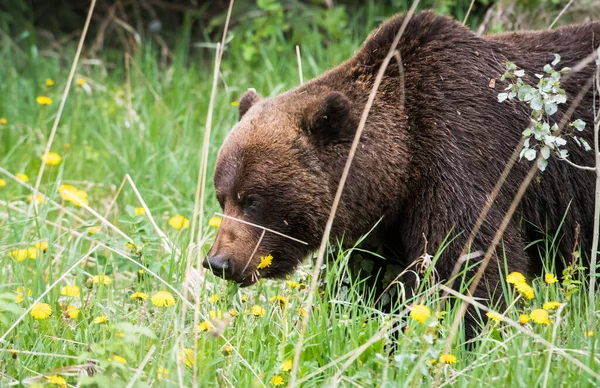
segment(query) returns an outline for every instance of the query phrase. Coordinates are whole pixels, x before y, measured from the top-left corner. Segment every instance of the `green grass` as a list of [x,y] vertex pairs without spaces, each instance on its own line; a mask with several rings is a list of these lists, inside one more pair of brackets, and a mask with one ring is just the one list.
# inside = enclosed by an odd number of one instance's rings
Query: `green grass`
[[[193,307],[182,317],[184,302],[174,291],[175,305],[156,308],[150,299],[140,302],[129,299],[134,291],[153,295],[168,284],[182,293],[186,267],[197,258],[188,254],[190,229],[175,230],[167,224],[172,215],[191,217],[212,77],[211,62],[186,64],[182,52],[166,70],[158,67],[155,51],[150,45],[135,56],[128,78],[123,61],[107,54],[98,65],[80,65],[77,78],[85,78],[87,87],[73,85],[52,149],[64,158],[59,166],[47,166],[40,188],[61,205],[41,204],[33,217],[27,217],[30,191],[4,175],[6,186],[0,188],[0,335],[7,333],[6,341],[0,344],[0,386],[44,384],[47,376],[63,376],[71,387],[79,382],[124,388],[141,369],[135,386],[193,386],[194,368],[200,386],[271,386],[274,375],[289,383],[289,373],[280,369],[283,362],[292,359],[308,290],[292,287],[283,281],[264,281],[243,291],[210,275],[195,288],[202,316],[218,315],[213,329],[199,333],[196,343]],[[425,282],[413,301],[394,303],[390,313],[376,310],[374,300],[379,297],[360,279],[348,277],[346,271],[352,250],[338,250],[328,262],[306,334],[299,373],[306,387],[338,383],[343,386],[407,386],[432,385],[437,378],[438,386],[593,386],[600,383],[572,360],[599,371],[600,359],[596,349],[600,332],[589,324],[586,283],[572,283],[573,296],[565,296],[566,283],[547,284],[541,279],[534,280],[535,298],[525,302],[507,283],[503,295],[510,307],[504,314],[514,320],[551,300],[564,303],[564,309],[550,311],[551,325],[529,323],[523,327],[552,343],[555,350],[503,322],[489,322],[482,330],[477,346],[464,345],[462,328],[450,351],[458,360],[450,366],[438,361],[457,310],[456,304],[445,304],[440,314],[428,318],[423,324],[405,316],[400,322],[407,327],[395,334],[386,334],[359,353],[360,347],[391,324],[410,303],[423,303],[433,310],[440,298],[440,291],[430,292],[432,284]],[[70,54],[60,59],[17,50],[12,44],[2,44],[0,54],[0,115],[9,122],[0,126],[0,166],[12,173],[26,173],[34,183],[67,76]],[[208,160],[211,173],[219,145],[237,118],[237,110],[232,104],[248,86],[267,96],[298,85],[294,47],[280,54],[260,49],[260,61],[253,65],[240,62],[235,52],[226,52],[217,94]],[[156,221],[183,255],[167,254],[146,216],[136,216],[134,208],[142,206],[130,186],[125,185],[107,218],[135,242],[132,247],[123,236],[110,230],[91,235],[89,229],[100,224],[97,218],[69,201],[63,201],[57,190],[62,183],[87,191],[90,207],[104,214],[126,173],[131,176]],[[323,48],[316,34],[303,43],[304,77],[308,80],[351,55],[367,29],[354,20],[351,33],[332,43],[335,50]],[[83,265],[79,265],[39,301],[50,304],[54,314],[38,321],[29,314],[10,332],[6,331],[44,291],[90,250],[95,241],[102,244]],[[206,188],[204,253],[216,231],[205,222],[219,210],[210,180]],[[40,241],[49,242],[47,252],[37,252],[36,259],[15,260],[13,250],[27,248]],[[540,243],[547,268],[557,259],[552,236]],[[310,262],[289,279],[306,286],[310,283]],[[61,296],[60,289],[69,283],[81,287],[79,297]],[[196,348],[196,366],[178,356],[183,348]],[[68,305],[80,306],[79,317],[70,320],[62,310]],[[113,281],[107,285],[89,283],[90,278],[103,273]],[[39,106],[35,100],[40,94],[53,98],[53,105]],[[286,308],[269,301],[277,295],[287,298]],[[140,267],[123,256],[132,257],[153,272],[139,273]],[[18,288],[32,291],[17,303]],[[82,224],[64,211],[62,206],[84,219]],[[159,368],[169,369],[168,377],[158,380]],[[264,308],[264,316],[253,315],[252,306]],[[109,318],[106,324],[93,323],[102,314]],[[115,355],[126,359],[127,365],[110,359]],[[46,77],[56,81],[53,87],[45,86]],[[207,49],[201,57],[212,58],[214,53]],[[588,330],[596,330],[596,336],[584,336]],[[599,292],[594,311],[600,311]],[[228,314],[232,308],[239,314],[233,318]],[[344,366],[350,355],[357,358]]]

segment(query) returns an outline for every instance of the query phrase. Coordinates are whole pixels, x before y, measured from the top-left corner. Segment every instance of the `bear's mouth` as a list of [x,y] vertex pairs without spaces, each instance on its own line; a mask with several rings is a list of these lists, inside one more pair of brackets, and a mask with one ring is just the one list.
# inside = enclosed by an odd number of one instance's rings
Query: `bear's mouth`
[[242,289],[243,288],[248,287],[253,285],[254,284],[259,280],[258,276],[254,275],[250,276],[238,281],[236,281]]
[[247,287],[252,285],[258,282],[260,276],[255,272],[250,274],[246,276],[240,276],[239,274],[225,273],[218,273],[213,272],[214,275],[226,281],[236,282],[240,287]]

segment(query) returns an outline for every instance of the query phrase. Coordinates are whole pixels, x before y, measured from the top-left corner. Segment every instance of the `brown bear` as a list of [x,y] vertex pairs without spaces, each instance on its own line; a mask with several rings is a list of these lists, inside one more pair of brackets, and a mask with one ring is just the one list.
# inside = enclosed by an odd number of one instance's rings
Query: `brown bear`
[[[481,37],[448,17],[423,12],[412,16],[398,45],[403,69],[395,62],[388,66],[370,112],[336,215],[331,237],[352,244],[379,223],[373,234],[386,248],[388,261],[408,265],[423,254],[426,241],[430,253],[435,252],[449,235],[451,239],[436,264],[436,270],[442,280],[449,276],[479,214],[530,121],[530,108],[515,100],[499,103],[498,96],[508,84],[500,79],[507,62],[513,62],[526,73],[524,80],[533,86],[544,65],[553,61],[555,52],[562,57],[560,65],[573,68],[562,84],[568,99],[550,119],[560,121],[574,99],[595,72],[593,61],[577,68],[600,44],[600,22],[564,27],[551,31],[506,33]],[[239,119],[219,151],[214,177],[217,197],[225,215],[204,265],[216,274],[247,287],[261,278],[280,278],[292,272],[303,259],[318,248],[357,126],[380,67],[405,17],[400,15],[390,19],[373,32],[353,57],[317,78],[281,95],[262,99],[252,88],[240,98]],[[561,229],[560,251],[569,259],[575,243],[576,224],[582,225],[578,243],[587,256],[592,244],[594,172],[577,169],[553,157],[547,169],[530,185],[498,248],[496,256],[487,268],[476,295],[481,297],[497,286],[504,270],[533,274],[541,271],[541,258],[525,250],[528,244],[540,238],[539,228],[551,234]],[[486,250],[532,163],[524,159],[516,163],[474,241],[470,251]],[[593,145],[593,87],[568,118],[585,120],[584,137]],[[594,166],[594,154],[569,141],[569,160],[580,165]],[[272,264],[259,267],[260,257],[272,255]]]

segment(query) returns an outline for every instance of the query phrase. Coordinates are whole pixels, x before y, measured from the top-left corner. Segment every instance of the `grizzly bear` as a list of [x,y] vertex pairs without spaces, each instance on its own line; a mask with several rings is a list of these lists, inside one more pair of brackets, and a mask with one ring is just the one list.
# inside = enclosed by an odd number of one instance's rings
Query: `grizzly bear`
[[[341,199],[330,238],[352,244],[377,226],[372,233],[386,248],[386,260],[406,266],[424,254],[425,246],[430,254],[446,245],[434,267],[441,281],[448,278],[486,201],[530,122],[530,108],[516,100],[499,102],[498,96],[509,84],[501,79],[508,61],[525,71],[524,81],[535,86],[545,64],[551,63],[557,53],[562,58],[559,67],[572,67],[561,83],[568,99],[549,120],[553,121],[582,119],[587,124],[582,136],[593,145],[593,90],[591,86],[569,117],[563,117],[573,101],[594,76],[595,66],[592,60],[576,66],[597,49],[600,42],[600,22],[564,27],[551,31],[506,33],[481,37],[450,18],[423,11],[410,19],[397,47],[402,63],[392,62],[386,70],[370,112]],[[308,83],[274,97],[262,98],[251,88],[239,99],[239,122],[234,126],[219,152],[213,177],[217,196],[225,215],[204,265],[218,275],[247,287],[261,278],[281,278],[291,273],[298,264],[319,246],[334,197],[362,113],[382,63],[405,18],[401,15],[391,18],[374,31],[352,58]],[[484,297],[493,291],[506,271],[518,271],[530,276],[543,270],[539,252],[525,249],[543,233],[553,234],[561,229],[560,252],[568,260],[576,243],[587,256],[592,240],[595,172],[578,169],[552,156],[548,167],[532,182],[508,226],[475,296]],[[514,166],[471,246],[471,252],[487,250],[532,162],[522,159]],[[594,166],[594,155],[569,139],[569,160],[579,165]],[[261,257],[272,255],[272,264],[259,266]],[[576,225],[582,226],[576,242]]]

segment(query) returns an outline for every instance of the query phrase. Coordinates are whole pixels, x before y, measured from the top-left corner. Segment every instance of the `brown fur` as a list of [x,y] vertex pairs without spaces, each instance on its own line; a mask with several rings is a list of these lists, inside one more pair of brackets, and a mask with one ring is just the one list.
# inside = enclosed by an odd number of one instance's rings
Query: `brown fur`
[[[404,65],[404,90],[395,62],[388,67],[368,119],[344,192],[332,233],[332,239],[343,238],[349,244],[365,234],[382,218],[376,233],[391,253],[389,259],[409,264],[423,253],[425,235],[431,253],[439,248],[448,233],[458,237],[445,249],[435,268],[442,279],[448,277],[480,211],[529,122],[528,107],[516,102],[497,103],[497,95],[507,84],[499,80],[507,60],[526,70],[528,83],[536,84],[535,74],[554,59],[554,52],[562,56],[561,66],[573,67],[598,47],[600,23],[566,27],[552,31],[511,33],[479,37],[452,19],[424,11],[411,19],[398,46]],[[273,254],[273,265],[258,272],[260,277],[281,277],[291,272],[303,258],[318,247],[355,131],[378,70],[404,18],[396,15],[371,34],[361,49],[348,61],[300,87],[271,98],[262,99],[252,90],[241,98],[240,122],[235,126],[220,151],[214,176],[217,195],[226,215],[265,226],[309,243],[305,246],[267,231],[252,258],[262,230],[225,218],[205,264],[220,267],[226,278],[248,285],[256,281],[251,277],[263,255]],[[541,271],[540,259],[526,253],[525,245],[538,237],[534,224],[554,233],[568,209],[562,229],[564,233],[559,248],[568,257],[572,248],[576,223],[583,227],[579,242],[586,253],[591,249],[594,173],[575,169],[553,157],[547,170],[531,185],[504,235],[503,245],[509,270],[531,274]],[[486,250],[531,163],[524,160],[517,163],[475,240],[471,251]],[[558,121],[594,71],[593,63],[578,72],[567,75],[563,84],[569,101],[552,118]],[[585,137],[592,145],[593,95],[591,88],[571,118],[586,121]],[[500,276],[498,262],[491,263],[476,296],[487,295],[486,285],[496,287]],[[593,155],[569,141],[570,160],[581,165],[593,166]]]

